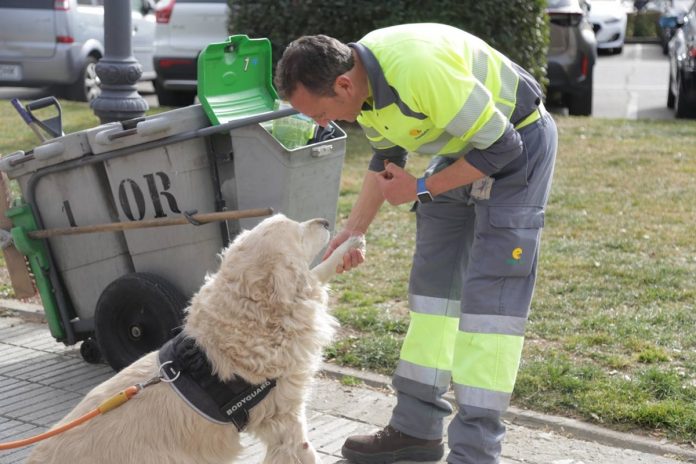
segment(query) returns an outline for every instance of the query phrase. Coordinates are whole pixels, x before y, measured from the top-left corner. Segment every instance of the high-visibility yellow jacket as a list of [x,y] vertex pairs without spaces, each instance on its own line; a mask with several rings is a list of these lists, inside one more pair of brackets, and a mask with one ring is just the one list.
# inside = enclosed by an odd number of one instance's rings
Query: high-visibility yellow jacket
[[349,44],[357,53],[367,71],[371,94],[357,119],[376,153],[369,168],[381,172],[385,158],[404,166],[406,151],[432,155],[463,156],[478,169],[488,175],[494,174],[522,152],[522,142],[516,130],[538,119],[542,93],[540,86],[527,72],[477,37],[453,27],[439,24],[406,24],[373,31],[356,43]]

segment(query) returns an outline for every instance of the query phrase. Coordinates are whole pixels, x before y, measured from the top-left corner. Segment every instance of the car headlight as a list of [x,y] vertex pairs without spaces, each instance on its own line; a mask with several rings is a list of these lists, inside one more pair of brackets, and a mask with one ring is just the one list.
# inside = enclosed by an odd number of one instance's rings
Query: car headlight
[[613,24],[621,22],[621,19],[619,18],[610,18],[605,21],[606,24]]

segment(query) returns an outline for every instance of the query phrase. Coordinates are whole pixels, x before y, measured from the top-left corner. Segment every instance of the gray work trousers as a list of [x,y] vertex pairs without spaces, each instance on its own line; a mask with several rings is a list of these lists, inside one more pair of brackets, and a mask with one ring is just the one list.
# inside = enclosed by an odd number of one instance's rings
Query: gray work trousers
[[[472,192],[472,185],[457,188],[438,196],[432,202],[416,205],[417,237],[409,288],[409,298],[448,302],[446,312],[457,311],[456,317],[482,321],[489,316],[494,322],[485,322],[483,330],[495,330],[495,320],[514,321],[522,339],[534,289],[541,231],[552,178],[557,147],[557,129],[552,117],[545,113],[538,121],[520,130],[524,148],[522,155],[494,175],[490,192]],[[499,462],[505,428],[500,419],[509,402],[509,394],[481,391],[458,385],[455,378],[454,386],[458,410],[448,429],[450,453],[447,462],[454,464],[490,464]],[[442,438],[444,418],[453,411],[443,396],[450,386],[451,372],[440,368],[433,374],[404,360],[402,351],[402,359],[393,378],[393,384],[397,392],[397,403],[390,422],[396,429],[413,436],[426,439]],[[508,244],[513,238],[524,241],[525,263],[511,271]],[[456,160],[437,156],[426,171],[426,175],[439,171]],[[425,349],[442,350],[442,340]],[[454,355],[454,364],[467,353]],[[429,374],[433,380],[423,381]]]

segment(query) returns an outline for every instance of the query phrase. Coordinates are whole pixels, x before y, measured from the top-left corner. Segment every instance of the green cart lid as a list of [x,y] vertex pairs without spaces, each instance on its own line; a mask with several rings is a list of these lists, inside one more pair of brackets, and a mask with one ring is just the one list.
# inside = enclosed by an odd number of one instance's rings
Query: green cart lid
[[272,84],[272,51],[270,42],[267,38],[251,39],[246,35],[235,35],[228,38],[225,42],[209,44],[199,55],[197,65],[198,97],[205,112],[213,125],[218,125],[240,118],[266,112],[272,111],[277,94]]

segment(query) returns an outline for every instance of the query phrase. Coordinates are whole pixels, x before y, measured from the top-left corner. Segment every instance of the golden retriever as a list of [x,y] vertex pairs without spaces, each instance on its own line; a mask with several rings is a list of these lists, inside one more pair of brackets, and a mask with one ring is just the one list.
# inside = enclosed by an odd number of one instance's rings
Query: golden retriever
[[[253,385],[275,378],[276,385],[250,412],[245,430],[260,438],[267,448],[264,464],[318,463],[320,459],[308,440],[305,413],[305,400],[314,375],[320,366],[322,348],[330,341],[337,323],[327,310],[326,282],[342,263],[342,255],[350,249],[364,246],[362,237],[353,237],[340,246],[332,255],[310,271],[310,263],[326,245],[330,237],[328,221],[316,219],[300,223],[278,214],[266,219],[250,231],[243,231],[221,254],[221,264],[217,273],[209,277],[192,299],[182,333],[191,338],[208,359],[215,375],[224,382],[238,375]],[[27,464],[119,464],[138,463],[195,464],[232,463],[241,450],[240,435],[234,424],[222,424],[208,420],[183,400],[170,384],[161,382],[143,389],[128,402],[73,429],[39,443],[32,451]],[[158,376],[160,371],[157,351],[144,356],[92,390],[58,425],[65,423],[83,415],[120,391]]]

